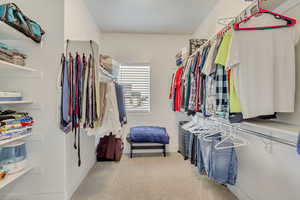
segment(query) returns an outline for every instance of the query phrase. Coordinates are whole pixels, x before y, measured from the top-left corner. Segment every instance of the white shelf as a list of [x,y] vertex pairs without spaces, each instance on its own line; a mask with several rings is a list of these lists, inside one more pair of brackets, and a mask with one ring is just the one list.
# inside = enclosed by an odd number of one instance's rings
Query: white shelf
[[243,122],[242,124],[262,129],[265,129],[276,132],[288,134],[298,136],[298,135],[300,131],[300,126],[293,125],[278,121],[270,120],[271,121],[265,120],[248,120],[247,122]]
[[32,134],[30,133],[31,134],[26,134],[24,135],[11,138],[10,139],[0,140],[0,146],[11,143],[12,142],[23,139],[30,137]]
[[18,65],[7,62],[0,60],[0,69],[4,69],[19,70],[24,71],[35,72],[36,70],[29,67],[23,66]]
[[29,38],[22,33],[6,24],[4,22],[0,22],[0,40],[28,40]]
[[34,168],[31,167],[29,167],[15,174],[9,175],[7,175],[4,179],[0,181],[0,189],[1,189],[7,185],[13,182],[17,179],[21,177],[26,174]]
[[0,101],[0,105],[7,105],[22,104],[32,104],[33,102],[34,101],[24,100],[22,101]]

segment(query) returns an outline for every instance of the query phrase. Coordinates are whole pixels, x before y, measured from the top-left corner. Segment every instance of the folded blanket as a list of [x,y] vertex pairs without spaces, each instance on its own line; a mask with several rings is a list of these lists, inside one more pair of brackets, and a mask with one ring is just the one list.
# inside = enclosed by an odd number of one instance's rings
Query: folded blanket
[[130,133],[129,137],[132,142],[143,143],[152,143],[169,144],[169,137],[167,134],[166,129],[161,127],[147,126],[137,126],[139,127],[134,127],[130,129]]

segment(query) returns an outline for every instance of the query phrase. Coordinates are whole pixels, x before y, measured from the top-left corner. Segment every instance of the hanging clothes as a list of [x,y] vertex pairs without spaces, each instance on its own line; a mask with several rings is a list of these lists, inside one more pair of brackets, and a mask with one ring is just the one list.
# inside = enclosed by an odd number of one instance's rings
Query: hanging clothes
[[[244,31],[235,31],[233,34],[233,39],[230,51],[230,55],[227,66],[232,68],[237,94],[240,100],[241,108],[245,119],[251,118],[263,115],[272,115],[276,112],[294,112],[295,98],[295,45],[298,43],[299,37],[296,27],[285,27],[287,28],[270,29],[266,30]],[[261,24],[264,18],[259,18],[255,21]],[[274,19],[270,18],[268,24],[274,23]]]
[[117,102],[118,106],[119,116],[120,123],[123,125],[127,123],[127,119],[125,105],[125,99],[124,95],[123,86],[117,83],[115,84],[116,92]]
[[74,148],[78,150],[78,166],[81,166],[80,144],[81,128],[94,128],[94,125],[98,118],[96,111],[97,107],[96,102],[96,95],[95,84],[96,76],[94,59],[92,55],[89,56],[89,60],[87,62],[85,54],[81,57],[77,52],[74,58],[70,52],[67,58],[64,54],[61,59],[61,65],[62,69],[61,74],[61,111],[60,124],[61,130],[67,133],[74,132]]
[[99,109],[99,121],[98,123],[100,128],[103,124],[103,121],[106,108],[106,99],[107,87],[108,87],[107,83],[103,82],[99,82],[99,96],[100,106],[98,107]]
[[115,85],[113,82],[109,82],[108,84],[107,82],[107,90],[105,95],[105,99],[106,103],[105,102],[105,107],[102,125],[97,132],[93,133],[94,134],[103,136],[103,135],[118,131],[119,130],[121,129],[121,124],[119,118],[120,114],[119,114],[117,98],[116,93]]
[[175,75],[174,88],[174,99],[175,111],[178,111],[179,112],[181,108],[181,101],[182,95],[181,91],[182,87],[181,79],[183,71],[183,68],[185,67],[179,67]]
[[229,95],[230,101],[229,99],[230,105],[230,113],[241,113],[241,108],[237,93],[236,92],[236,87],[234,81],[235,79],[234,74],[233,74],[231,69],[229,69],[228,72],[230,78],[229,81]]
[[217,64],[216,81],[217,81],[216,86],[216,108],[217,106],[216,114],[220,116],[225,118],[229,118],[229,84],[228,80],[229,80],[228,74],[225,69],[225,68],[227,64],[228,57],[230,44],[231,44],[232,34],[227,32],[223,37],[222,41],[219,48],[217,56],[215,60],[215,64]]
[[63,55],[61,59],[61,66],[62,70],[61,75],[61,85],[60,83],[61,89],[61,104],[60,111],[61,109],[60,126],[61,130],[67,133],[71,131],[71,127],[70,108],[70,78],[69,73],[70,75],[69,68],[69,63],[65,56]]

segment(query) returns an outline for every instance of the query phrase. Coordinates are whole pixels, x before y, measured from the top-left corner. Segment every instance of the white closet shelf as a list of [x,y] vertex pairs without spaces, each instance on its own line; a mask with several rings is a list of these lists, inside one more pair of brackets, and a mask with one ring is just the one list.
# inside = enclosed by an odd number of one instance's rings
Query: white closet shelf
[[300,126],[290,124],[273,120],[265,121],[267,120],[250,120],[241,124],[246,125],[262,129],[266,129],[271,131],[283,133],[295,136],[299,136],[298,135],[300,131]]
[[24,71],[35,72],[36,70],[32,68],[24,66],[14,64],[0,60],[0,69],[4,69],[19,70]]
[[1,189],[7,185],[13,182],[17,179],[23,176],[29,172],[33,169],[32,167],[28,167],[23,170],[15,174],[9,175],[7,175],[4,179],[0,181],[0,189]]
[[3,22],[0,22],[0,39],[3,40],[28,40],[29,38],[19,31],[11,27]]
[[31,132],[30,134],[26,134],[24,135],[11,138],[10,139],[0,140],[0,146],[11,143],[12,142],[23,139],[27,138],[31,136],[32,136]]
[[27,100],[23,100],[21,101],[0,101],[0,105],[8,105],[23,104],[32,104],[33,102],[34,101]]

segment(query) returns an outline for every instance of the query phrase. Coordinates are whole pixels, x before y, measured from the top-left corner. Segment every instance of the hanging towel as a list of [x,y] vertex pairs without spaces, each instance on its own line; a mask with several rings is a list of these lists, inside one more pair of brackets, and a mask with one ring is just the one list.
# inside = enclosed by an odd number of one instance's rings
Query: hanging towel
[[297,147],[297,151],[300,156],[300,133],[299,133]]

